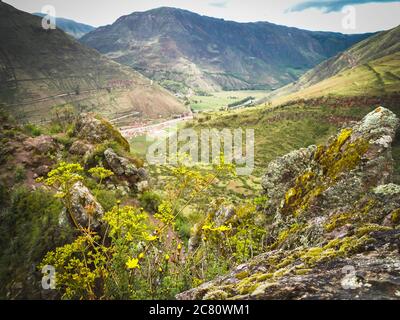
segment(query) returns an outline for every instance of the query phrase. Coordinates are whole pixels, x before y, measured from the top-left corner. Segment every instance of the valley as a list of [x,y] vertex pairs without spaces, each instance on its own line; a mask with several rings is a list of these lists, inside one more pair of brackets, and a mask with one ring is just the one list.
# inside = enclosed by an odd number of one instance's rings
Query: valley
[[[87,300],[287,300],[295,299],[340,300],[374,299],[398,300],[400,275],[400,26],[379,32],[354,34],[305,30],[267,22],[238,22],[201,15],[184,9],[164,7],[126,13],[107,25],[96,28],[60,17],[60,28],[45,31],[41,26],[41,15],[24,12],[0,0],[0,238],[0,299]],[[56,286],[50,289],[43,287],[43,272],[50,266],[56,273]],[[347,266],[355,266],[357,274],[342,273]],[[248,164],[251,170],[242,175],[238,171]],[[161,162],[151,161],[156,152]],[[174,141],[182,132],[185,139]]]

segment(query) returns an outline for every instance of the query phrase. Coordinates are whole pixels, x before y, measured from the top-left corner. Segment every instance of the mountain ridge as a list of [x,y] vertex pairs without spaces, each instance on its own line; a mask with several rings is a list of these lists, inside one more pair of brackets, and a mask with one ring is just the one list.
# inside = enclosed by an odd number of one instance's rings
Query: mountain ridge
[[221,90],[275,88],[293,81],[311,67],[362,39],[370,35],[346,35],[328,32],[315,32],[277,25],[267,22],[242,23],[204,16],[185,10],[167,7],[155,9],[123,16],[110,25],[100,27],[81,38],[80,41],[119,62],[130,66],[167,87],[180,86],[176,83],[183,82],[185,87],[200,90],[216,91]]
[[[60,17],[56,17],[56,25],[63,31],[77,39],[81,38],[84,35],[96,29],[96,28],[90,25],[83,23],[78,22],[74,20]],[[35,12],[31,14],[44,18],[43,17],[47,16],[46,14]]]

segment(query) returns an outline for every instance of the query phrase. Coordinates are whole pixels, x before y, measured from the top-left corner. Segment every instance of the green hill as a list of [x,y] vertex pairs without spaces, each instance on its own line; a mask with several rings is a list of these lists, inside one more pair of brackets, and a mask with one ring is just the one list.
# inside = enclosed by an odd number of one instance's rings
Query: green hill
[[277,103],[298,98],[309,98],[319,96],[329,95],[327,94],[342,96],[377,95],[396,92],[399,91],[400,85],[399,79],[400,63],[399,57],[400,49],[400,26],[393,29],[379,33],[358,43],[342,53],[322,63],[305,74],[299,80],[271,93],[268,99]]

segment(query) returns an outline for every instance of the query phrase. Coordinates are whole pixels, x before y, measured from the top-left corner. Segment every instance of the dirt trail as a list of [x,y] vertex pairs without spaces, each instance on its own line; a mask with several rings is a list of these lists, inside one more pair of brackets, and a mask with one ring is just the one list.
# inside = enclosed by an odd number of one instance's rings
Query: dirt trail
[[164,130],[169,128],[176,127],[180,122],[187,121],[193,119],[192,115],[188,116],[175,119],[168,120],[160,123],[143,126],[124,127],[120,128],[120,131],[122,135],[126,138],[130,138],[135,137],[140,135],[151,134],[152,134],[158,131]]

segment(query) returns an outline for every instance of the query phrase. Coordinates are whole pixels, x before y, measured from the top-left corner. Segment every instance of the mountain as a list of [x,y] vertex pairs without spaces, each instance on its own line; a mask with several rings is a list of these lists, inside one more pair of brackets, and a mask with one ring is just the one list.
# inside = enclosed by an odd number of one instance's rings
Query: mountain
[[347,50],[320,64],[305,74],[298,80],[272,93],[268,99],[278,101],[289,100],[297,98],[310,98],[329,94],[339,96],[366,96],[388,94],[400,91],[400,26],[377,34],[356,44]]
[[116,117],[134,112],[143,116],[157,118],[186,111],[185,107],[168,92],[128,67],[119,64],[102,56],[96,51],[84,46],[59,29],[53,30],[44,30],[41,26],[41,18],[36,16],[20,11],[7,4],[0,2],[0,103],[4,104],[7,110],[11,112],[20,119],[35,121],[48,120],[51,115],[50,111],[55,105],[72,104],[80,110],[94,111],[110,118]]
[[[81,38],[84,35],[96,29],[95,28],[95,27],[85,24],[77,22],[73,20],[62,18],[57,17],[56,20],[56,24],[58,28],[77,39]],[[40,13],[34,13],[32,14],[37,16],[42,17],[46,16],[46,14]]]
[[204,16],[181,9],[163,7],[144,12],[136,12],[120,18],[113,24],[99,28],[82,37],[80,41],[104,54],[118,62],[131,66],[147,76],[176,91],[184,91],[188,87],[198,90],[210,91],[214,90],[249,89],[263,88],[267,89],[276,88],[293,81],[312,67],[363,39],[370,35],[346,35],[328,32],[314,32],[281,26],[266,22],[240,23]]

